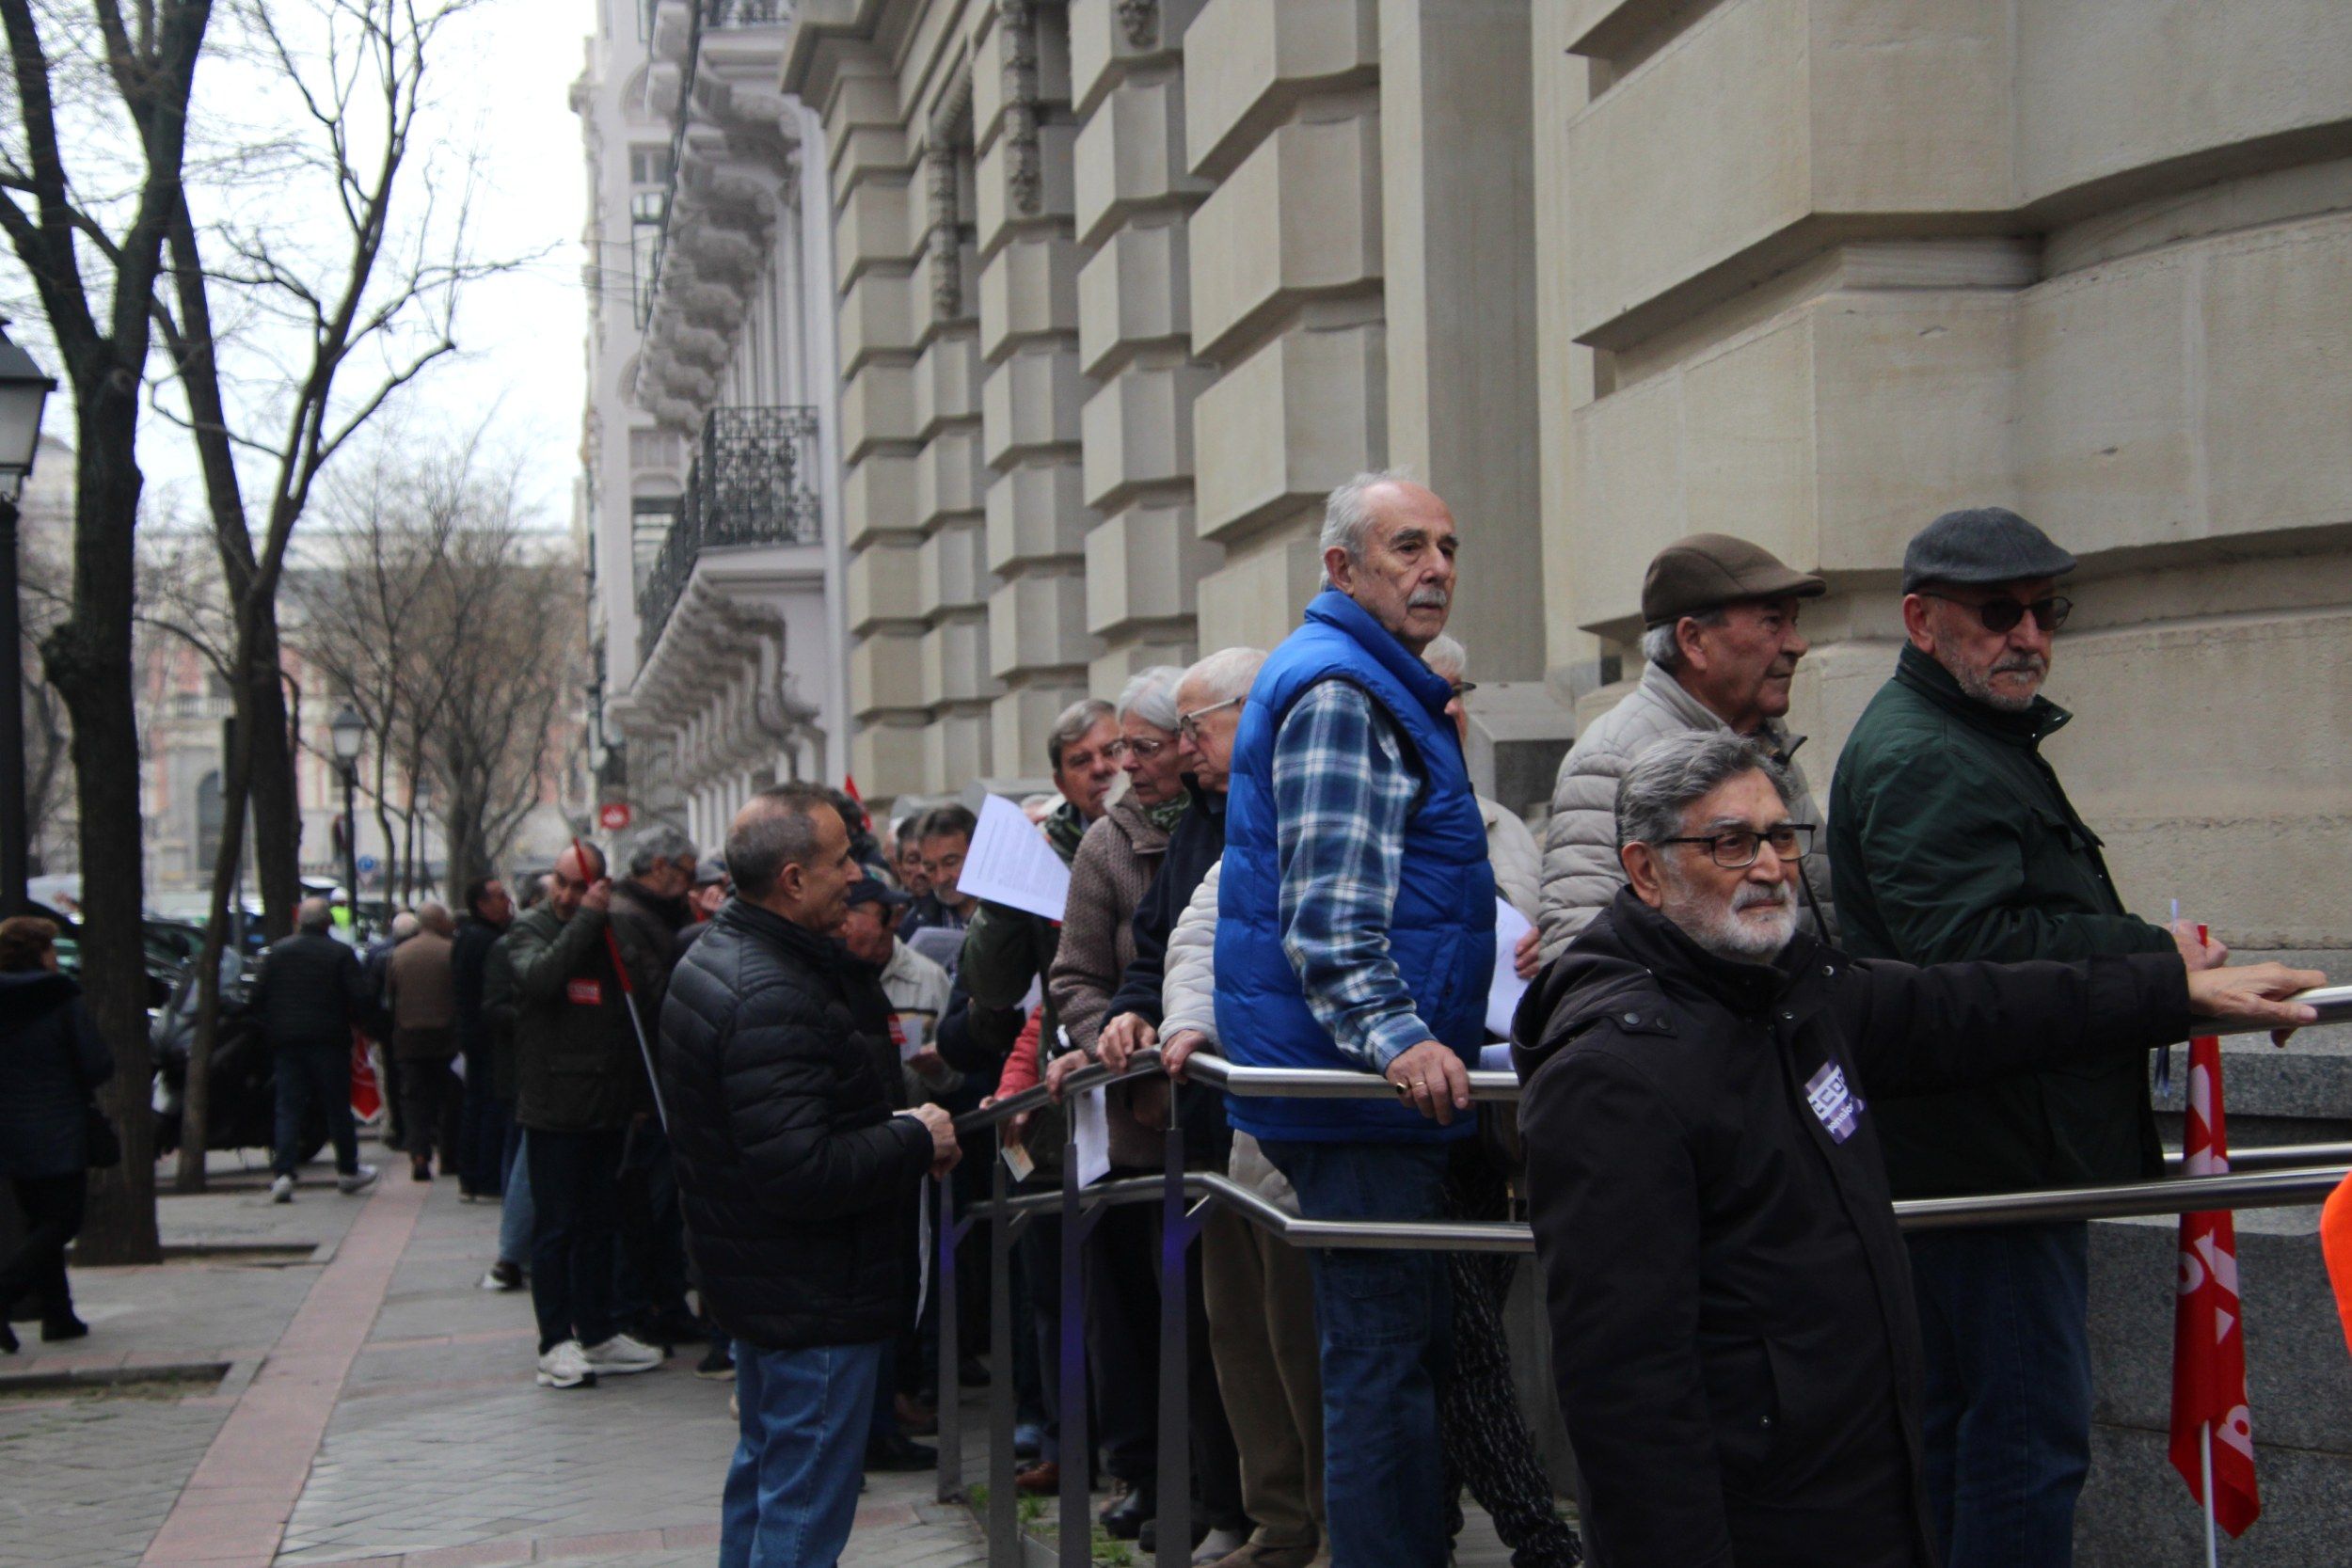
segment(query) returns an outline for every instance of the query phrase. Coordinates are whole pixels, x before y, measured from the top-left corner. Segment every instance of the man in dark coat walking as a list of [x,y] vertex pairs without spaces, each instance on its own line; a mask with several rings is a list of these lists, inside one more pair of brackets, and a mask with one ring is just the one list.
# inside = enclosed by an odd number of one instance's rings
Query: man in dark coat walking
[[710,1316],[735,1339],[740,1436],[723,1493],[721,1561],[764,1565],[832,1564],[850,1531],[883,1343],[897,1330],[914,1258],[895,1217],[926,1173],[945,1173],[959,1157],[951,1118],[935,1105],[893,1113],[887,1084],[856,1024],[831,935],[846,914],[848,887],[861,875],[843,819],[819,789],[795,784],[760,791],[735,818],[724,852],[737,892],[675,972],[660,1022],[659,1067],[693,1261]]
[[486,875],[466,888],[467,915],[458,925],[451,959],[457,1043],[465,1067],[460,1158],[460,1193],[468,1201],[501,1197],[504,1184],[505,1156],[512,1127],[512,1100],[498,1093],[491,1032],[485,996],[489,953],[514,918],[514,905],[500,878]]
[[313,1103],[323,1112],[336,1157],[340,1190],[348,1195],[363,1190],[375,1179],[375,1168],[359,1164],[350,1101],[353,1026],[370,1015],[376,996],[353,949],[330,936],[331,911],[326,899],[312,897],[298,906],[296,932],[267,949],[248,996],[247,1008],[273,1052],[276,1102],[273,1200],[293,1202],[296,1173],[304,1156],[304,1131]]
[[2244,1017],[2289,1028],[2316,1015],[2284,998],[2325,978],[2274,964],[2189,972],[2173,952],[2094,958],[2078,963],[1907,965],[1852,958],[1797,930],[1796,876],[1812,831],[1791,819],[1788,776],[1751,740],[1696,731],[1655,743],[1621,780],[1615,816],[1629,887],[1569,945],[1522,1002],[1515,1025],[1532,1224],[1547,1281],[1559,1396],[1580,1465],[1586,1545],[1600,1567],[1935,1568],[1922,1486],[1919,1327],[1878,1140],[1881,1101],[2052,1064],[2125,1058],[2187,1036],[2193,1016]]

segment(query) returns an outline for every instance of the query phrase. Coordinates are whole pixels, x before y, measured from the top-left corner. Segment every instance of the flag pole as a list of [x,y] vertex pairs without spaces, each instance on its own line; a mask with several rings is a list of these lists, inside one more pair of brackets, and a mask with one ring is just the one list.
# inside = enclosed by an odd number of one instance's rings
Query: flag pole
[[2200,1443],[2201,1459],[2206,1568],[2217,1568],[2217,1549],[2212,1448],[2212,1429],[2210,1421],[2200,1423]]
[[[643,1059],[660,1123],[666,1134],[668,1123],[655,1063],[644,1029],[634,1003],[634,988],[608,916],[608,922],[603,932],[607,949],[624,996],[624,1008],[629,1019]],[[572,841],[577,862],[584,877],[586,863],[585,847],[576,834]]]

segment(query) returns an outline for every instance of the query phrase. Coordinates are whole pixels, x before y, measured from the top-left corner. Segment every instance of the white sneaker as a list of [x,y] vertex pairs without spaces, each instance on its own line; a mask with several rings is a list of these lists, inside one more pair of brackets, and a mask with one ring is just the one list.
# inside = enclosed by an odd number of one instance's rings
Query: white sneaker
[[1213,1528],[1207,1534],[1190,1560],[1195,1565],[1214,1564],[1242,1548],[1248,1543],[1248,1536],[1243,1532],[1228,1528]]
[[349,1175],[339,1175],[337,1182],[338,1190],[346,1196],[358,1194],[366,1190],[375,1182],[378,1173],[373,1165],[361,1164],[356,1172]]
[[625,1333],[615,1333],[611,1338],[584,1350],[585,1364],[598,1372],[631,1373],[651,1370],[660,1366],[664,1359],[662,1353]]
[[276,1203],[286,1204],[293,1202],[295,1183],[291,1176],[280,1175],[274,1179],[270,1188],[271,1200]]
[[596,1374],[579,1342],[574,1339],[564,1341],[539,1356],[537,1361],[536,1381],[541,1387],[566,1388],[595,1385]]

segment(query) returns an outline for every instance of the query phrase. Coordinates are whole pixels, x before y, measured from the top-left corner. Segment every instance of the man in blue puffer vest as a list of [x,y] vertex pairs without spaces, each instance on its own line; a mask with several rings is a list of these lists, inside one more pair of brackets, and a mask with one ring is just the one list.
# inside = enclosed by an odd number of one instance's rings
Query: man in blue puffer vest
[[[1455,527],[1442,500],[1397,474],[1368,474],[1331,492],[1321,539],[1328,586],[1308,605],[1302,626],[1267,657],[1244,707],[1232,759],[1215,960],[1218,1033],[1230,1058],[1241,1064],[1376,1071],[1397,1088],[1398,1101],[1231,1098],[1228,1113],[1290,1180],[1308,1218],[1341,1220],[1440,1219],[1447,1144],[1472,1132],[1467,1072],[1478,1051],[1494,958],[1496,904],[1484,825],[1447,705],[1451,685],[1422,662],[1422,648],[1444,629],[1454,583]],[[1312,1254],[1320,1329],[1331,1556],[1338,1565],[1443,1563],[1447,1555],[1436,1384],[1446,1360],[1452,1306],[1440,1253],[1331,1249]]]

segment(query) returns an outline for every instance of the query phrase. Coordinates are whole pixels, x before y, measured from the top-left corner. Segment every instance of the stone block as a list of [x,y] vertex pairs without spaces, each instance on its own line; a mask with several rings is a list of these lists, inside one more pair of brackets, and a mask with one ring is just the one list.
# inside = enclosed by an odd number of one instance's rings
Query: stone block
[[959,711],[941,715],[925,733],[925,788],[930,794],[945,794],[961,789],[968,781],[987,774],[993,760],[990,739],[991,721],[986,711]]
[[1186,626],[1182,636],[1174,635],[1174,627],[1155,627],[1152,635],[1116,645],[1089,663],[1089,689],[1095,695],[1114,702],[1129,681],[1146,669],[1162,666],[1184,669],[1200,657],[1199,647]]
[[1234,348],[1277,316],[1312,298],[1376,290],[1383,273],[1378,116],[1366,114],[1334,120],[1289,124],[1275,130],[1195,213],[1189,230],[1196,265],[1189,270],[1194,353],[1203,359],[1230,358]]
[[1018,209],[1009,187],[1011,151],[1007,138],[999,136],[983,150],[977,160],[976,207],[977,246],[983,256],[993,253],[1017,228],[1067,226],[1074,211],[1073,146],[1078,127],[1066,121],[1050,121],[1038,126],[1036,156],[1040,174],[1038,201],[1034,212]]
[[1138,67],[1154,67],[1181,59],[1182,38],[1204,0],[1154,0],[1140,8],[1143,28],[1139,38],[1130,32],[1131,7],[1120,0],[1073,0],[1069,8],[1071,87],[1075,116],[1083,122],[1094,113],[1103,96]]
[[990,585],[989,573],[984,562],[985,546],[984,529],[973,520],[962,520],[944,527],[922,542],[917,559],[918,613],[928,618],[947,610],[980,605],[985,601]]
[[1208,0],[1184,35],[1186,146],[1192,171],[1214,180],[1228,173],[1268,132],[1312,94],[1371,85],[1376,78],[1378,53],[1378,0]]
[[2249,168],[2300,161],[2311,153],[2296,140],[2343,133],[2352,116],[2352,9],[2331,0],[2265,0],[2265,5],[2218,8],[2186,0],[2157,0],[2123,8],[2067,4],[2065,0],[2025,0],[2015,8],[2016,202],[2112,200],[2108,186],[2138,191],[2181,189]]
[[1305,604],[1322,585],[1323,572],[1313,529],[1303,525],[1275,537],[1252,541],[1246,548],[1228,549],[1223,565],[1201,578],[1198,587],[1198,647],[1210,651],[1239,645],[1270,649],[1297,626]]
[[922,645],[919,637],[907,632],[883,629],[859,638],[852,646],[850,666],[851,712],[861,717],[882,709],[915,709],[924,706]]
[[844,383],[841,398],[841,425],[844,464],[858,464],[877,444],[912,441],[917,435],[912,402],[913,371],[905,364],[880,360],[868,362]]
[[1048,747],[1054,720],[1069,705],[1089,694],[1083,681],[1048,678],[1038,684],[1027,684],[1003,693],[991,706],[993,775],[1000,778],[1036,777],[1046,774],[1050,765]]
[[[977,13],[972,30],[975,55],[973,110],[977,145],[983,149],[1001,134],[1010,39],[993,4],[970,8]],[[1031,37],[1036,57],[1036,102],[1062,108],[1072,103],[1071,54],[1067,29],[1053,6],[1031,5]]]
[[977,616],[944,622],[922,636],[920,668],[925,701],[934,704],[993,701],[1003,689],[988,668],[987,653],[990,637],[986,622]]
[[988,670],[999,679],[1020,671],[1083,666],[1099,649],[1085,628],[1085,581],[1079,572],[1031,569],[1019,578],[999,583],[990,599]]
[[1105,377],[1139,347],[1155,343],[1187,341],[1191,325],[1188,229],[1184,217],[1174,218],[1119,230],[1082,266],[1077,277],[1080,365],[1090,376]]
[[842,72],[822,110],[833,185],[837,197],[870,174],[904,173],[912,168],[914,161],[901,113],[896,83],[890,75],[878,71],[869,73]]
[[1080,439],[1080,410],[1086,384],[1077,367],[1075,344],[1057,342],[1025,347],[991,370],[981,390],[983,451],[987,463],[1001,469],[1033,454],[1073,444]]
[[1384,466],[1387,430],[1385,344],[1378,325],[1320,330],[1295,329],[1267,344],[1200,393],[1195,404],[1196,503],[1200,531],[1210,539],[1236,535],[1282,515],[1319,505],[1330,488],[1359,472]]
[[979,365],[977,341],[974,334],[961,332],[935,337],[914,366],[911,380],[911,426],[917,438],[927,438],[945,421],[968,420],[979,412],[977,396]]
[[998,361],[1022,340],[1073,334],[1080,325],[1077,293],[1078,249],[1067,234],[1026,233],[999,248],[979,271],[979,342],[984,358]]
[[1187,361],[1165,366],[1131,366],[1101,387],[1086,404],[1082,415],[1086,501],[1101,511],[1115,511],[1141,489],[1188,482],[1193,470],[1193,404],[1216,376],[1213,368]]
[[929,529],[944,516],[974,515],[983,509],[987,474],[980,454],[980,441],[978,429],[967,425],[942,427],[924,447],[915,466],[915,517],[919,525]]
[[918,528],[922,519],[917,494],[915,459],[903,453],[871,452],[846,470],[842,489],[845,540],[852,549],[884,534],[911,531]]
[[923,791],[925,779],[924,757],[927,727],[918,718],[913,721],[880,716],[862,718],[850,740],[855,774],[868,801],[877,803]]
[[1181,76],[1163,75],[1130,81],[1109,90],[1080,130],[1074,144],[1074,223],[1079,241],[1089,247],[1101,243],[1114,227],[1132,218],[1138,210],[1166,205],[1188,205],[1210,189],[1210,182],[1187,172],[1184,125],[1184,90]]
[[1217,563],[1217,548],[1200,540],[1190,505],[1148,501],[1111,515],[1085,537],[1089,629],[1103,636],[1132,623],[1174,621],[1194,614],[1196,584]]
[[[1468,701],[1469,721],[1464,757],[1477,791],[1522,816],[1533,810],[1547,814],[1559,763],[1572,744],[1576,731],[1575,717],[1541,681],[1482,681]],[[1468,643],[1480,636],[1481,628],[1457,625],[1454,629]],[[1476,680],[1480,667],[1478,647],[1470,644],[1470,676]]]
[[2010,202],[2010,118],[1984,108],[2007,99],[2010,62],[2007,14],[1996,7],[1951,7],[1933,0],[1736,0],[1710,12],[1570,120],[1566,147],[1570,210],[1580,214],[1566,240],[1576,340],[1619,349],[1716,299],[1727,297],[1844,233],[1896,227],[1915,231],[1919,214],[1994,229]]
[[867,268],[843,292],[836,316],[841,370],[844,376],[853,374],[873,356],[912,352],[917,338],[917,308],[928,313],[929,299],[925,274],[919,269],[912,275],[895,268]]
[[1076,462],[1066,459],[1027,462],[993,477],[987,489],[987,564],[992,571],[1003,572],[1018,564],[1079,556],[1093,515],[1085,503],[1081,469]]
[[859,184],[840,200],[835,216],[835,285],[845,291],[869,265],[910,265],[920,253],[923,231],[919,189],[914,185],[878,178]]
[[872,544],[849,559],[846,575],[847,603],[850,630],[862,634],[880,622],[919,621],[924,613],[920,547],[894,542]]

